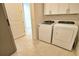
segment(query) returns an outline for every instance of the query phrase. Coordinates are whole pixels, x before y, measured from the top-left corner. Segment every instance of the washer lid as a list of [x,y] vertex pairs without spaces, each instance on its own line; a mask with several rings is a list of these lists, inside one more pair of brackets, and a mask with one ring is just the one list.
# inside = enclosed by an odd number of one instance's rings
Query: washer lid
[[54,21],[45,21],[41,24],[46,24],[50,25],[54,23]]

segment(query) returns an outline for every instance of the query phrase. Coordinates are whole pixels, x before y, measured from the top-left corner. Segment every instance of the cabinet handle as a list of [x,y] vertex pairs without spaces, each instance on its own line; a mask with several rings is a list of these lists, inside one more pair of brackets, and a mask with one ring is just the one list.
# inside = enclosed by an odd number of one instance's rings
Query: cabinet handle
[[66,12],[68,15],[70,13],[70,9],[67,9]]
[[52,14],[52,11],[50,9],[49,14]]
[[10,26],[9,20],[7,19],[8,26]]

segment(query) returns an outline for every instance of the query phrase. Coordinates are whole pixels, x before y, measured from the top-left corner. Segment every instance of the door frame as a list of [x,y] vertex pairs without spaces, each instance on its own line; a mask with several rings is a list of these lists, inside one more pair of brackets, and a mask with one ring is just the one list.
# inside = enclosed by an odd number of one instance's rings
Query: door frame
[[[35,7],[34,3],[30,3],[30,11],[31,15],[30,13],[31,17],[31,21],[32,31],[32,37],[33,39],[37,39],[36,30],[36,25],[35,12]],[[5,4],[4,6],[5,3],[2,3],[4,10],[6,18],[8,18],[5,8]],[[23,3],[22,3],[23,15],[23,20],[24,18],[24,12]],[[24,27],[25,27],[25,26],[24,25]]]
[[36,25],[35,12],[35,7],[34,3],[30,3],[30,7],[31,17],[32,29],[32,37],[33,39],[37,39],[36,30]]

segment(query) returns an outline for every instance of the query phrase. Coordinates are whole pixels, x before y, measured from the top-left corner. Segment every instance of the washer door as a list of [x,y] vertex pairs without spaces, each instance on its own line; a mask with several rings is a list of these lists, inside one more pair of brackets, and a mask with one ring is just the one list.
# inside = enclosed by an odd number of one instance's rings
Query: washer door
[[40,25],[39,30],[39,40],[40,40],[50,43],[51,41],[52,28],[52,26],[48,25]]

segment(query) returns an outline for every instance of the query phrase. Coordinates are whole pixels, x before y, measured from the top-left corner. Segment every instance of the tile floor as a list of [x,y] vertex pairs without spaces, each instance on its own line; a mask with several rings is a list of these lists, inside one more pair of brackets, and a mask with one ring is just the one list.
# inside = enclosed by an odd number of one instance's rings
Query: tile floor
[[37,40],[33,40],[31,36],[29,35],[27,35],[23,37],[15,40],[16,45],[17,49],[17,51],[11,56],[74,56],[75,55],[75,51],[72,52],[70,51],[65,50],[56,46],[50,44]]

